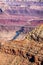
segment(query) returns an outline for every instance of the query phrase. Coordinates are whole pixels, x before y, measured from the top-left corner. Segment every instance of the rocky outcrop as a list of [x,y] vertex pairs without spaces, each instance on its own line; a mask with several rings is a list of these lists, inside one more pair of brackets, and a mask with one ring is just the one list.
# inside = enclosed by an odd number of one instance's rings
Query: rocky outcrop
[[36,29],[32,31],[28,34],[27,34],[26,38],[29,39],[33,40],[38,41],[38,42],[43,41],[43,25],[40,25],[42,26],[38,26],[37,28],[34,28]]
[[[36,29],[29,33],[29,35],[26,35],[26,38],[24,40],[16,41],[15,40],[11,40],[11,41],[0,41],[0,52],[6,55],[8,54],[8,55],[14,56],[13,60],[11,61],[11,64],[6,64],[6,62],[5,63],[6,65],[43,65],[43,40],[42,39],[43,38],[43,34],[42,33],[43,33],[43,25],[42,25],[36,28]],[[34,35],[35,35],[36,32],[36,35],[38,35],[38,37],[41,39],[41,41],[34,38],[34,36],[32,38],[31,35],[33,35],[33,32],[34,32]],[[2,62],[1,65],[5,65]],[[8,61],[7,63],[9,63]],[[31,33],[31,35],[30,34]],[[41,32],[41,33],[40,33]],[[37,37],[37,36],[36,37]],[[0,55],[1,56],[1,55]],[[6,59],[7,59],[7,58]],[[5,60],[4,60],[5,61]]]

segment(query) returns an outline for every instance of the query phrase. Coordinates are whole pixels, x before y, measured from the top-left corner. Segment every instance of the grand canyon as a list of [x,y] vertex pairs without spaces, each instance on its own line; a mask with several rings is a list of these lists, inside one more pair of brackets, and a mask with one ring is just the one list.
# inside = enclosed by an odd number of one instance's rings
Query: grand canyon
[[0,65],[43,65],[43,0],[0,0]]

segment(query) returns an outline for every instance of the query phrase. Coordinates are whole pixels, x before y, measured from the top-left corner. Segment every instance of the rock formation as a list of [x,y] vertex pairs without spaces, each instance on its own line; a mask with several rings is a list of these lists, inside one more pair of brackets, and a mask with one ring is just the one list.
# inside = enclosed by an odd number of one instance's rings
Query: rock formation
[[34,28],[36,29],[27,34],[24,40],[16,41],[17,40],[5,41],[0,41],[0,65],[43,65],[43,25],[38,26],[40,27]]

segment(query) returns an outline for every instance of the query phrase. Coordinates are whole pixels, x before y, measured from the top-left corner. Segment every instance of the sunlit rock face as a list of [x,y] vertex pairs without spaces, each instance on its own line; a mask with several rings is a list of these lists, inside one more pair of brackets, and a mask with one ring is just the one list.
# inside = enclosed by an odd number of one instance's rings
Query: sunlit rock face
[[36,30],[31,31],[29,34],[28,33],[26,38],[29,39],[29,38],[33,40],[38,41],[38,42],[43,41],[43,25],[40,26],[36,28],[34,29]]

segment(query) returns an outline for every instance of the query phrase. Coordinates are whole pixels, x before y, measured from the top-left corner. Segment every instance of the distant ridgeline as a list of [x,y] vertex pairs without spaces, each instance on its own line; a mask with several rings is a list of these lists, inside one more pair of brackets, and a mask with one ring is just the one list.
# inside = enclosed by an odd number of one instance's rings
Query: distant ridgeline
[[[36,1],[32,2],[27,0],[25,0],[25,2],[22,1],[23,2],[19,2],[17,1],[19,0],[15,1],[17,0],[14,0],[14,3],[13,0],[9,1],[11,0],[5,0],[5,6],[4,4],[0,5],[0,14],[4,11],[6,14],[11,15],[24,15],[25,17],[25,15],[29,16],[27,15],[32,16],[36,16],[40,17],[41,16],[42,18],[43,14],[43,3],[41,2],[34,2]],[[38,1],[39,0],[37,0],[37,1]],[[27,1],[28,1],[28,2],[27,3]],[[20,1],[21,1],[21,0],[20,0]]]
[[43,2],[43,0],[5,0],[7,1],[11,1],[11,2],[15,1],[19,1],[22,2],[20,1],[26,2],[30,1],[37,2]]
[[[36,16],[40,16],[38,17],[43,16],[43,0],[0,0],[0,4],[1,2],[0,7],[0,14],[4,11],[6,13],[10,15],[23,15]],[[4,3],[4,4],[3,5],[3,3]]]

